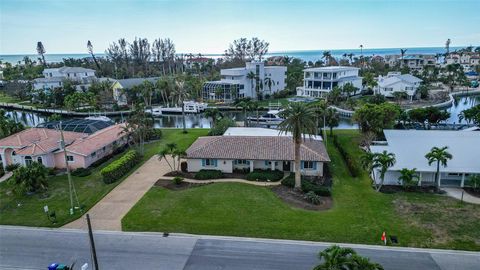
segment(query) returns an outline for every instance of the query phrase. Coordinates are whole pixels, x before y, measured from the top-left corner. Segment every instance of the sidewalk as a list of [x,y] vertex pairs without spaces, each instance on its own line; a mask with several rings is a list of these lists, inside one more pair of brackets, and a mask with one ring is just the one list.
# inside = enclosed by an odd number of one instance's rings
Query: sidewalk
[[[165,160],[159,161],[156,155],[152,157],[128,177],[88,211],[91,217],[92,227],[96,230],[100,230],[121,231],[121,220],[128,212],[143,196],[153,185],[157,180],[170,170]],[[79,229],[87,229],[85,216],[82,217],[62,227],[64,228]]]
[[468,203],[475,204],[479,204],[480,206],[480,198],[476,197],[473,196],[464,191],[463,189],[459,188],[442,188],[442,190],[446,191],[446,194],[451,197],[456,199],[461,200],[462,198],[462,191],[463,193],[463,201]]

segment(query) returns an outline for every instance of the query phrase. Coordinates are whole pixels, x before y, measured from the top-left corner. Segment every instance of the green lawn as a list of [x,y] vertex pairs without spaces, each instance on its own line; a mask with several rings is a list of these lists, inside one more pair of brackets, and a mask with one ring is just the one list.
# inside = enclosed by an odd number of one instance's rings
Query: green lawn
[[17,103],[21,101],[21,100],[15,97],[9,95],[5,93],[0,92],[0,102],[5,103]]
[[[74,216],[69,215],[68,210],[70,206],[67,176],[56,176],[49,178],[49,188],[47,192],[47,198],[42,198],[43,194],[37,194],[29,196],[25,195],[20,197],[16,197],[7,191],[10,190],[6,182],[0,183],[0,224],[17,225],[35,226],[58,227],[76,219],[82,214],[77,212]],[[85,209],[89,209],[123,180],[126,176],[115,183],[109,184],[104,184],[101,178],[100,170],[109,163],[119,156],[117,156],[99,167],[93,170],[91,175],[84,177],[73,177],[80,203],[84,205]],[[156,142],[150,143],[145,146],[145,154],[141,163],[134,168],[132,172],[152,156],[157,153],[166,143],[173,142],[177,143],[180,148],[185,149],[199,136],[206,135],[208,131],[207,129],[191,129],[187,134],[183,134],[181,130],[177,129],[163,129],[163,139]],[[43,205],[48,205],[50,210],[55,210],[57,217],[57,224],[53,225],[47,218],[43,211]]]
[[[348,175],[344,162],[336,149],[329,143],[328,150],[332,160],[331,169],[334,175],[333,195],[334,207],[330,210],[321,212],[309,211],[293,208],[285,204],[268,188],[235,183],[213,184],[181,191],[172,191],[158,187],[153,187],[122,220],[123,230],[136,231],[162,231],[201,234],[276,238],[355,243],[380,244],[381,233],[385,231],[389,234],[398,236],[402,246],[453,248],[475,250],[480,250],[480,216],[480,206],[464,205],[443,196],[411,193],[387,194],[376,193],[370,186],[370,181],[365,174],[358,178],[353,178]],[[348,148],[349,153],[358,155],[361,150],[355,147],[359,135],[354,131],[338,131],[339,141]],[[447,209],[458,210],[457,214],[449,216],[453,221],[438,214],[439,209],[445,213]],[[447,238],[437,239],[438,235],[448,234]]]

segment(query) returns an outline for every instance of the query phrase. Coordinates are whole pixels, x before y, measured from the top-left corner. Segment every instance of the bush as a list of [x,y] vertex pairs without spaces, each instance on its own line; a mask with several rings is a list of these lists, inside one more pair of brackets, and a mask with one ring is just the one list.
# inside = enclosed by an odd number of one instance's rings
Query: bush
[[[308,180],[304,179],[302,179],[301,184],[301,188],[304,193],[313,192],[318,195],[321,196],[331,196],[331,192],[329,188],[324,186],[321,186]],[[293,172],[291,175],[281,181],[281,184],[285,186],[293,188],[295,184],[295,178]]]
[[112,153],[106,156],[105,156],[91,164],[90,166],[91,168],[95,168],[101,165],[107,161],[114,156],[120,153],[121,153],[127,149],[128,145],[125,145],[115,148]]
[[56,174],[56,172],[55,168],[47,168],[48,170],[48,175],[53,176],[57,175]]
[[10,164],[5,167],[5,170],[8,172],[14,171],[16,169],[20,167],[20,164],[16,163],[17,164]]
[[341,155],[346,164],[351,176],[353,177],[357,177],[360,173],[360,169],[358,168],[357,164],[354,160],[347,152],[341,144],[339,143],[336,135],[333,136],[333,141],[334,145],[337,149]]
[[312,191],[310,191],[305,194],[304,198],[309,202],[316,205],[320,204],[321,200],[321,197],[314,192]]
[[140,160],[140,155],[134,150],[129,150],[127,153],[104,168],[100,172],[105,183],[108,184],[112,183],[119,179],[131,170]]
[[82,177],[83,177],[87,176],[91,174],[91,171],[87,168],[79,168],[75,170],[72,173],[73,176]]
[[200,180],[216,179],[221,178],[223,177],[223,173],[219,170],[201,170],[195,174],[194,177],[195,179]]
[[14,170],[12,176],[9,181],[9,184],[13,186],[13,190],[16,194],[20,194],[47,190],[48,184],[47,177],[48,173],[48,169],[40,163],[34,162],[28,166],[22,166]]
[[278,181],[282,179],[284,175],[285,174],[281,171],[275,170],[274,171],[270,170],[253,170],[255,171],[249,173],[246,175],[246,179],[250,181],[266,181],[268,180],[273,181]]
[[173,181],[175,185],[180,185],[183,181],[185,179],[179,176],[175,176],[173,179]]
[[5,173],[3,166],[4,165],[0,165],[0,177],[2,177]]
[[161,139],[162,135],[162,133],[161,129],[151,128],[152,129],[148,129],[146,133],[146,141],[157,140]]

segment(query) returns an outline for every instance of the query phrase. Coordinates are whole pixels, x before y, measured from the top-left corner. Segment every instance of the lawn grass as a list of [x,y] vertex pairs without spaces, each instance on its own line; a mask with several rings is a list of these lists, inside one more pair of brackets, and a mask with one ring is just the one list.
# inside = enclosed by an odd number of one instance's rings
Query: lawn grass
[[[469,205],[459,206],[459,203],[443,196],[411,193],[385,194],[375,192],[370,185],[371,181],[365,173],[355,179],[350,176],[340,155],[329,139],[327,147],[332,161],[330,167],[334,177],[332,192],[333,192],[334,208],[323,212],[309,211],[293,208],[283,203],[269,188],[236,183],[220,183],[179,191],[172,191],[159,187],[153,187],[132,209],[122,220],[123,229],[130,231],[160,231],[215,235],[223,235],[257,237],[371,244],[381,244],[380,236],[384,230],[389,235],[396,235],[403,246],[451,248],[471,250],[480,250],[479,231],[480,221],[474,217],[480,212],[480,207]],[[446,220],[437,216],[433,210],[446,204],[459,209],[453,229],[447,228],[453,222],[437,225],[439,231],[450,235],[441,242],[434,240],[438,234],[429,229],[429,224]],[[337,131],[340,142],[348,149],[348,153],[358,155],[361,150],[357,147],[358,131]],[[404,211],[397,206],[403,204],[410,205],[430,205],[419,212]]]
[[21,100],[15,97],[14,97],[2,92],[0,92],[0,102],[3,103],[17,103],[21,101]]
[[[48,197],[42,200],[42,194],[26,195],[19,197],[15,196],[9,192],[10,189],[7,182],[0,183],[0,224],[9,225],[41,226],[50,227],[58,227],[63,225],[80,217],[82,213],[78,212],[73,215],[68,214],[68,210],[70,206],[67,175],[54,176],[49,179]],[[110,184],[106,184],[101,180],[100,170],[109,163],[121,156],[120,154],[98,167],[92,170],[92,174],[85,177],[72,177],[75,185],[79,200],[86,210],[90,209],[94,205],[127,177],[126,176],[114,183]],[[144,156],[139,164],[131,170],[131,173],[143,164],[148,159],[159,152],[162,147],[167,143],[174,142],[182,149],[186,149],[198,136],[207,135],[208,129],[190,129],[187,134],[183,134],[181,129],[164,129],[162,139],[158,141],[146,144]],[[56,211],[57,220],[57,224],[52,224],[47,218],[43,210],[44,205],[48,205],[50,210]]]

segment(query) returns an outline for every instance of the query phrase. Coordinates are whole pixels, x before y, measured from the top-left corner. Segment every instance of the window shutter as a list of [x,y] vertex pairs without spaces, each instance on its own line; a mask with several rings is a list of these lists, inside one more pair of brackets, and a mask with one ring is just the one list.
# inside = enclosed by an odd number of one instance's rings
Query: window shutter
[[304,161],[301,161],[301,169],[304,169]]
[[217,159],[215,159],[214,162],[214,166],[217,167]]
[[266,159],[264,163],[265,163],[265,166],[268,166],[268,161]]
[[247,165],[250,165],[250,161],[248,159],[246,162]]
[[204,167],[206,162],[205,159],[202,159],[202,166]]
[[317,170],[317,162],[313,162],[313,170]]

